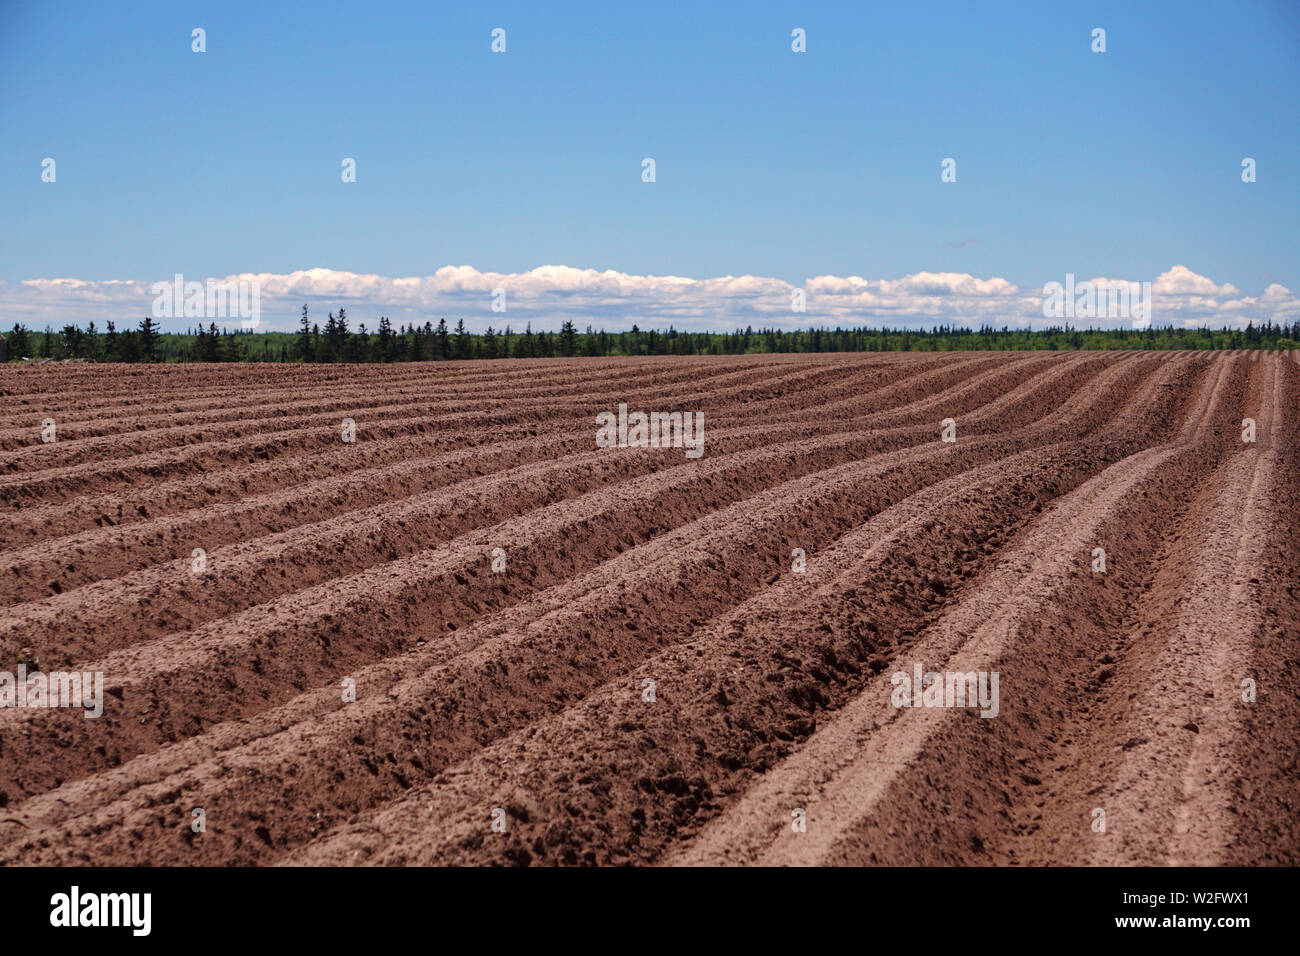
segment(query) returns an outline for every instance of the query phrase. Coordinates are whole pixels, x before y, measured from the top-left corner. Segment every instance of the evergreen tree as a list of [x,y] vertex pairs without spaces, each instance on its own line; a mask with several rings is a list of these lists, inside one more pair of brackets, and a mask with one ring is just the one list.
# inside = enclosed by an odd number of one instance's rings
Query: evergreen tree
[[469,359],[473,357],[473,344],[472,339],[465,327],[463,317],[458,322],[456,329],[455,338],[454,358],[459,359]]
[[241,340],[241,336],[237,334],[232,334],[222,329],[222,343],[219,361],[226,362],[241,362],[245,357],[245,350]]
[[[562,325],[559,337],[559,348],[560,354],[566,357],[573,357],[577,351],[576,329],[572,320],[566,320]],[[651,331],[652,341],[654,333]]]
[[16,322],[6,342],[7,358],[12,359],[19,359],[30,357],[31,345],[29,331],[20,323]]
[[451,349],[450,336],[445,318],[441,318],[435,332],[435,350],[434,357],[439,360],[445,361],[450,359],[452,355]]
[[309,319],[308,305],[304,304],[302,308],[300,326],[296,342],[296,350],[299,360],[303,362],[311,362],[314,356]]
[[345,351],[347,361],[355,363],[366,361],[369,348],[369,335],[365,323],[360,323],[357,333],[349,336]]
[[106,361],[113,362],[120,361],[120,346],[118,333],[116,331],[114,322],[110,321],[106,321],[106,330],[104,340],[104,356]]
[[531,321],[526,324],[526,328],[515,349],[515,356],[519,358],[533,358],[537,355],[535,338],[531,329]]
[[118,340],[118,349],[119,361],[127,363],[135,363],[140,361],[141,356],[138,333],[128,329],[121,333]]
[[150,316],[146,316],[139,325],[138,349],[141,360],[148,362],[157,362],[159,358],[159,340],[157,327]]
[[82,341],[85,334],[74,324],[68,324],[63,327],[60,333],[60,340],[59,347],[62,353],[66,357],[74,358],[81,357]]
[[338,341],[337,320],[333,312],[330,312],[322,335],[318,337],[314,361],[324,363],[332,363],[338,360],[338,352],[336,346]]
[[331,344],[335,362],[345,357],[347,339],[349,335],[348,325],[345,310],[340,308],[338,317],[335,323],[334,334]]
[[382,362],[392,362],[395,358],[393,350],[393,334],[390,320],[385,316],[380,318],[377,336],[376,351],[375,349],[377,359]]
[[221,361],[219,334],[214,322],[212,322],[200,345],[201,357],[202,362],[216,362]]

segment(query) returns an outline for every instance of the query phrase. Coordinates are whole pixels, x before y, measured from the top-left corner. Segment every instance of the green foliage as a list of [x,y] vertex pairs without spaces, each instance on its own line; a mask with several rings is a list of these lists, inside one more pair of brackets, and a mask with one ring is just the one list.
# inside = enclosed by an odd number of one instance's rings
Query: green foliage
[[150,316],[146,316],[139,325],[138,339],[139,353],[143,362],[155,362],[159,360],[159,335],[156,324]]
[[1068,326],[1037,330],[984,327],[980,329],[940,326],[931,329],[819,328],[790,331],[751,328],[723,333],[631,329],[613,334],[588,328],[580,334],[572,321],[563,321],[559,333],[535,332],[527,324],[523,333],[491,328],[481,335],[468,332],[462,318],[452,332],[444,319],[394,330],[387,317],[380,317],[377,334],[349,330],[345,312],[330,313],[325,329],[309,325],[305,307],[298,332],[284,332],[218,329],[214,323],[186,333],[158,333],[156,324],[146,317],[137,330],[117,331],[112,321],[101,334],[91,322],[84,330],[72,324],[35,333],[18,324],[6,336],[7,360],[76,358],[115,362],[381,362],[572,356],[688,355],[907,351],[1144,350],[1292,349],[1300,347],[1300,322],[1282,326],[1269,322],[1240,329],[1175,328],[1083,330]]

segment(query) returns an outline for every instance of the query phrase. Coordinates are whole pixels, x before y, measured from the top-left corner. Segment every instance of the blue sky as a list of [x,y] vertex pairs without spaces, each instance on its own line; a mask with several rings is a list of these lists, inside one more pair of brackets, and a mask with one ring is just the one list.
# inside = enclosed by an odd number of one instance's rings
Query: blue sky
[[[324,271],[424,278],[449,265],[512,277],[546,264],[639,276],[755,276],[798,287],[816,275],[892,281],[926,272],[1003,279],[1026,293],[1067,274],[1151,282],[1178,264],[1212,283],[1223,301],[1300,288],[1300,5],[1293,2],[1097,4],[692,4],[680,10],[669,4],[6,3],[0,9],[0,307],[27,308],[23,279],[75,278],[89,282]],[[445,306],[489,318],[485,294],[480,309],[450,297]],[[357,159],[357,183],[340,182],[342,158]],[[1242,157],[1257,160],[1258,182],[1241,182]],[[955,158],[957,182],[940,183],[940,161]],[[207,53],[191,53],[192,28],[206,29]],[[791,52],[792,28],[807,30],[807,53]],[[506,29],[507,53],[490,52],[494,27]],[[42,158],[57,160],[57,182],[41,182]],[[641,182],[642,158],[655,158],[657,182]],[[1092,28],[1106,29],[1106,53],[1090,50]],[[332,277],[340,295],[357,295],[355,284]],[[610,328],[624,324],[606,296]]]

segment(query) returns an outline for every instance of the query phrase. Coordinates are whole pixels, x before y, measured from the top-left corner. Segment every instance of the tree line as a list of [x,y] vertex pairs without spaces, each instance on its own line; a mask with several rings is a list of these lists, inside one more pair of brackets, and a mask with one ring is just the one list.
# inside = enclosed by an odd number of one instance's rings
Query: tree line
[[18,323],[5,335],[7,359],[80,359],[110,362],[248,362],[381,363],[470,359],[850,352],[1008,350],[1197,349],[1286,349],[1300,347],[1300,324],[1251,323],[1243,329],[1153,327],[1146,329],[1079,329],[1067,325],[1036,330],[986,327],[975,329],[940,324],[929,329],[849,328],[786,330],[749,328],[727,332],[681,332],[670,326],[668,330],[594,331],[590,325],[582,333],[567,319],[556,332],[488,328],[480,334],[467,331],[463,318],[451,329],[445,320],[395,327],[382,316],[373,332],[363,323],[351,330],[345,308],[329,314],[324,326],[312,322],[306,305],[297,332],[286,332],[218,329],[215,323],[178,333],[162,333],[153,319],[146,317],[137,328],[118,330],[112,321],[101,332],[92,320],[84,329],[72,324],[35,333]]

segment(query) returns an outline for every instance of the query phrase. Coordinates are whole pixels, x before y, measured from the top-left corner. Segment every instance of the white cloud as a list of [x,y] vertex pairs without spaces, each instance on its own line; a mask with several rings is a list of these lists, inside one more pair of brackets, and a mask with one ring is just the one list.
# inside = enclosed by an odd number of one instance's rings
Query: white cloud
[[[372,331],[383,314],[397,324],[464,318],[472,330],[531,322],[535,329],[555,329],[564,319],[613,331],[637,324],[643,327],[724,330],[746,326],[877,325],[913,327],[937,324],[1044,327],[1041,286],[1023,290],[1001,277],[982,278],[963,273],[918,273],[888,280],[822,275],[805,280],[806,312],[792,312],[792,284],[777,278],[748,275],[696,279],[678,276],[651,276],[547,264],[524,273],[482,272],[470,266],[445,266],[424,277],[390,277],[316,268],[284,274],[253,273],[211,278],[224,282],[255,282],[260,285],[261,329],[293,329],[303,302],[309,304],[313,320],[323,321],[327,312],[346,307],[353,327],[364,321]],[[16,320],[35,328],[90,321],[135,325],[152,308],[154,280],[87,281],[68,277],[0,283],[0,321],[7,328]],[[1156,325],[1243,325],[1247,322],[1300,320],[1300,298],[1276,282],[1255,298],[1178,265],[1151,280]],[[492,312],[493,291],[505,289],[506,312]],[[165,329],[182,328],[198,320],[164,320]],[[1043,281],[1064,281],[1064,271]],[[216,323],[238,328],[238,319]]]
[[1239,291],[1230,284],[1217,285],[1211,280],[1194,272],[1182,265],[1177,265],[1159,276],[1152,282],[1152,289],[1155,294],[1172,296],[1187,295],[1196,295],[1209,297],[1238,295]]

